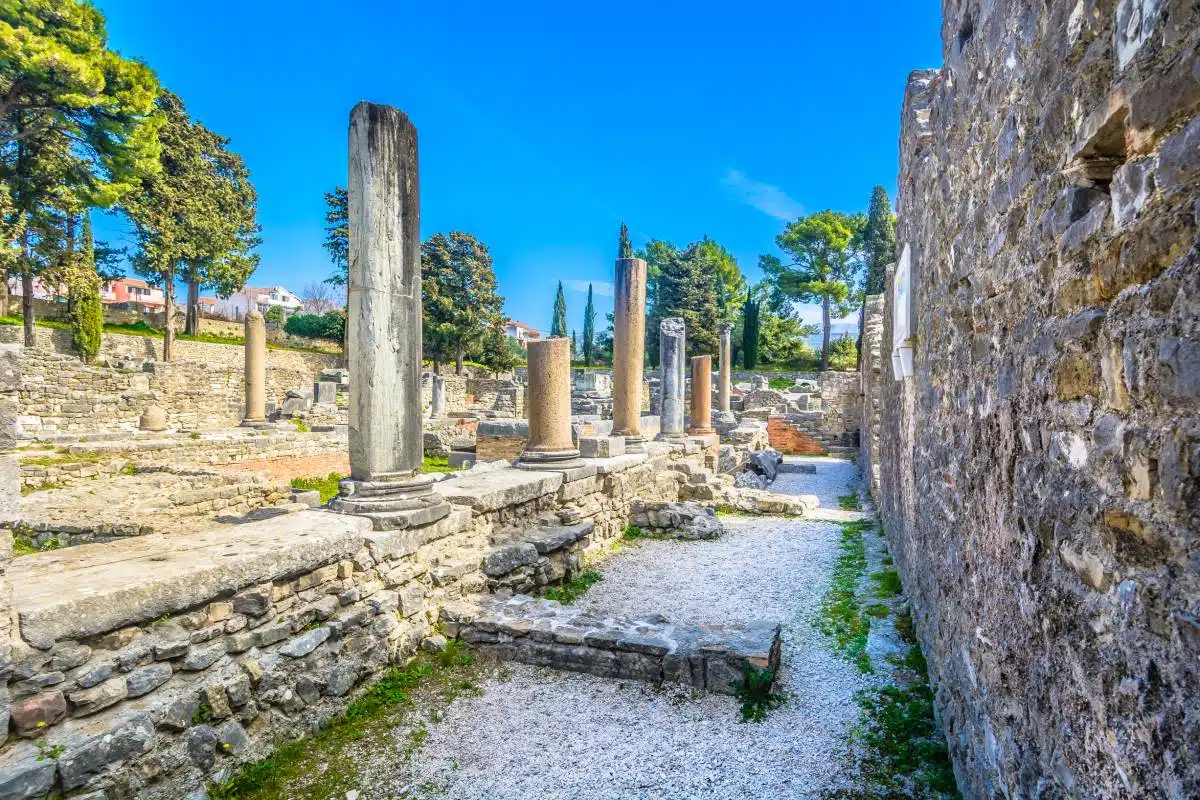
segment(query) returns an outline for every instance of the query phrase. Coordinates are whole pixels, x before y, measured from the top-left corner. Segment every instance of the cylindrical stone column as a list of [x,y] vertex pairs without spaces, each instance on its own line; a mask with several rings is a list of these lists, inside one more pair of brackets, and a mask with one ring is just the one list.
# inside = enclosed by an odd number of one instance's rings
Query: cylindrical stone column
[[706,355],[691,357],[691,426],[688,432],[691,435],[706,435],[715,432],[711,426],[711,355]]
[[246,426],[265,425],[266,387],[266,329],[264,317],[257,309],[251,309],[246,315],[244,323],[244,414],[242,424]]
[[426,524],[447,515],[450,506],[430,489],[433,477],[419,473],[423,460],[423,430],[421,392],[422,316],[417,131],[404,113],[392,107],[361,102],[351,111],[349,137],[348,212],[349,219],[348,320],[349,365],[351,374],[349,420],[350,479],[341,483],[341,499],[333,501],[335,510],[372,516],[377,528],[406,528]]
[[615,285],[613,351],[613,435],[626,437],[626,452],[644,452],[644,439],[640,430],[645,333],[645,314],[647,266],[645,260],[634,258],[618,258],[615,267]]
[[686,334],[685,319],[673,317],[663,319],[660,324],[660,366],[662,375],[660,388],[661,396],[661,426],[660,439],[680,438],[685,436],[685,412],[684,405]]
[[570,340],[562,337],[528,343],[528,385],[526,403],[528,422],[528,440],[516,466],[528,469],[550,469],[578,466],[579,450],[573,445],[571,425]]
[[435,419],[442,417],[445,413],[447,400],[445,380],[444,376],[434,374],[432,378],[431,407],[431,417]]
[[730,412],[731,374],[731,332],[733,326],[729,323],[719,323],[717,327],[719,334],[719,373],[718,396],[718,411],[725,412]]

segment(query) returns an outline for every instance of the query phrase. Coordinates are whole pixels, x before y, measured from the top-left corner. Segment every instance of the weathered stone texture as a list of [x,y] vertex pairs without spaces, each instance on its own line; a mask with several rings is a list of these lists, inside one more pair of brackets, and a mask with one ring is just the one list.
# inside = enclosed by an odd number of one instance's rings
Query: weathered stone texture
[[904,103],[900,156],[898,248],[911,247],[914,375],[899,383],[891,377],[892,287],[883,333],[883,407],[878,454],[886,530],[912,602],[960,783],[969,797],[1200,797],[1200,717],[1196,713],[1200,668],[1200,570],[1195,536],[1200,527],[1200,201],[1200,122],[1200,6],[1185,0],[1039,3],[946,1],[944,70],[913,73]]

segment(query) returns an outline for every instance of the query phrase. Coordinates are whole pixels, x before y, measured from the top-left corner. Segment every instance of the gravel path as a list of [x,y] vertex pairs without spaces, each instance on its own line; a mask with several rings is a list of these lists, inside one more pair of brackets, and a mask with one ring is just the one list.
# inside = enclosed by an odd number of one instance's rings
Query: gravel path
[[[429,796],[483,800],[630,798],[814,798],[839,772],[838,754],[857,711],[852,695],[863,683],[854,667],[832,656],[808,621],[820,600],[837,553],[838,528],[825,522],[771,518],[727,517],[728,535],[710,542],[648,541],[605,561],[604,577],[579,604],[589,609],[639,613],[662,613],[674,619],[715,623],[775,619],[784,624],[781,688],[792,697],[761,724],[741,724],[735,698],[609,680],[512,664],[481,684],[482,694],[453,702],[436,723],[429,722],[423,748],[406,758],[396,752],[367,754],[357,768],[362,780],[361,799]],[[818,466],[817,476],[784,471],[772,488],[782,492],[817,494],[832,509],[854,475],[854,465],[830,459],[803,459]],[[402,750],[416,720],[393,732],[397,750]]]

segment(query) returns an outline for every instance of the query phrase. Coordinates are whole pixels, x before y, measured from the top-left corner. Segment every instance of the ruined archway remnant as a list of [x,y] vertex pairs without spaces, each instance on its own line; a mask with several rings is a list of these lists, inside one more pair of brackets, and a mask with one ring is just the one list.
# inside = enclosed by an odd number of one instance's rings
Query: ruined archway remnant
[[361,102],[350,112],[348,202],[350,238],[348,335],[351,374],[349,419],[350,479],[342,481],[340,497],[331,502],[331,509],[370,516],[378,529],[417,527],[447,516],[450,504],[431,490],[432,476],[420,474],[423,457],[421,390],[422,324],[417,131],[404,113],[392,107]]
[[711,355],[702,355],[691,357],[691,427],[688,431],[689,435],[711,435],[714,431],[711,424]]
[[617,258],[615,268],[614,327],[613,340],[613,435],[626,437],[626,453],[640,453],[645,451],[640,425],[642,399],[647,263],[639,258]]
[[242,425],[249,427],[266,425],[266,329],[264,316],[255,308],[246,314],[244,325],[244,380],[245,404]]
[[676,317],[664,318],[660,323],[660,365],[662,373],[661,394],[661,427],[658,439],[676,439],[685,437],[685,420],[684,399],[686,379],[685,371],[686,333],[686,325],[684,319]]
[[527,399],[529,435],[524,449],[516,466],[525,469],[561,469],[582,466],[579,450],[573,445],[571,425],[571,385],[570,340],[561,337],[528,343],[528,390]]

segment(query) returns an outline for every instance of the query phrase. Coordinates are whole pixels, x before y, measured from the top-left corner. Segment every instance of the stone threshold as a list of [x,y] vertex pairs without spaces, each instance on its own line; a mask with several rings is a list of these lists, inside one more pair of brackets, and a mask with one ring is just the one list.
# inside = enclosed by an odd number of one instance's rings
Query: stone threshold
[[495,595],[445,605],[441,612],[442,632],[495,654],[501,659],[612,678],[672,683],[721,694],[734,694],[743,683],[747,665],[757,669],[770,668],[776,675],[780,664],[781,624],[767,621],[741,626],[675,624],[658,614],[628,617],[588,615],[573,607],[521,594],[508,599]]

